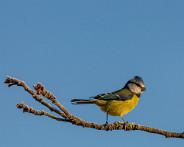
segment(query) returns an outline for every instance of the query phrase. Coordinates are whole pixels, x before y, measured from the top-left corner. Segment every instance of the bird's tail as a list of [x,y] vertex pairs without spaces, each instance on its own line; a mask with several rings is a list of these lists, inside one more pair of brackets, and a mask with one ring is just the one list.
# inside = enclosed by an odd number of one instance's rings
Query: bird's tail
[[91,104],[95,103],[96,100],[94,99],[73,99],[71,100],[72,104]]

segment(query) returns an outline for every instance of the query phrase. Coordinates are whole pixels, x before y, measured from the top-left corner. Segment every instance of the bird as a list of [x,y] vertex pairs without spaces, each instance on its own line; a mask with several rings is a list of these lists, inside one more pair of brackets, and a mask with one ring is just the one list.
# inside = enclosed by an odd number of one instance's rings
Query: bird
[[108,115],[121,117],[124,123],[128,123],[123,119],[123,115],[124,115],[133,110],[138,103],[139,99],[143,92],[144,91],[146,91],[146,86],[145,88],[144,82],[140,76],[134,76],[133,78],[128,81],[122,89],[118,90],[113,92],[100,94],[96,96],[92,97],[91,97],[88,99],[73,99],[71,100],[72,104],[95,104],[101,108],[101,110],[105,112],[106,114],[106,124],[108,124]]

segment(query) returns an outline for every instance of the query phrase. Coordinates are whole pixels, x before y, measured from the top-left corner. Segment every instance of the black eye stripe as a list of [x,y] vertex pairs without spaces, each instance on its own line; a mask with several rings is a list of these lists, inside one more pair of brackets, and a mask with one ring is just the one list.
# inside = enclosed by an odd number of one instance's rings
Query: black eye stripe
[[139,87],[142,88],[142,86],[137,83],[133,82],[128,82],[131,83],[135,84]]

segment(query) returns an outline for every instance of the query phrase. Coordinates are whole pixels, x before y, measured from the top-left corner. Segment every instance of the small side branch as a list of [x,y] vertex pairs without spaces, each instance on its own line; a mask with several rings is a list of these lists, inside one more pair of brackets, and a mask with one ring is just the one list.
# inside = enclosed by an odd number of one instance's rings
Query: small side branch
[[60,118],[49,113],[43,110],[42,111],[38,110],[33,109],[35,108],[30,107],[27,105],[26,105],[22,102],[17,104],[16,105],[18,109],[23,109],[23,113],[26,112],[31,113],[35,115],[40,115],[38,116],[44,115],[56,120],[59,121],[69,122],[69,120],[61,118]]
[[[36,83],[38,84],[33,86],[35,90],[36,91],[31,90],[26,84],[25,82],[15,78],[12,78],[8,75],[4,83],[8,85],[9,88],[13,85],[15,85],[23,87],[25,91],[32,95],[33,98],[41,104],[48,108],[51,111],[60,116],[58,117],[49,113],[45,111],[36,110],[33,108],[26,105],[22,102],[17,104],[17,108],[22,109],[23,109],[23,112],[26,112],[34,114],[39,116],[44,115],[49,117],[58,121],[68,122],[73,124],[74,125],[85,127],[92,128],[99,130],[111,131],[114,130],[124,130],[126,131],[139,130],[151,133],[159,134],[164,136],[168,138],[171,137],[176,138],[180,138],[184,139],[184,133],[181,133],[171,132],[155,128],[132,123],[133,124],[127,123],[125,123],[115,122],[111,124],[101,125],[103,124],[98,124],[94,122],[87,122],[73,115],[60,103],[52,93],[44,89],[46,88],[40,84],[42,83]],[[41,95],[51,101],[57,108],[54,107],[47,102],[42,98],[38,95]]]
[[65,114],[62,112],[53,107],[42,98],[38,95],[34,92],[36,91],[31,90],[26,84],[25,82],[15,78],[11,78],[10,76],[7,76],[6,80],[3,82],[9,86],[7,87],[12,87],[10,86],[15,85],[23,87],[26,92],[30,93],[35,100],[39,102],[43,105],[50,109],[50,111],[52,111],[56,113],[65,118],[67,118]]

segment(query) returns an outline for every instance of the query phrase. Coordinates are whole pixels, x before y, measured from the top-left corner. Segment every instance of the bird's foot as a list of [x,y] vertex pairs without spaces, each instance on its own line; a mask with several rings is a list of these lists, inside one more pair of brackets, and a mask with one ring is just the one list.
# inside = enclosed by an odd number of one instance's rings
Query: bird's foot
[[127,124],[129,123],[125,122],[124,129],[124,131],[127,131]]
[[103,125],[106,126],[108,125],[108,121],[105,121],[107,122]]

